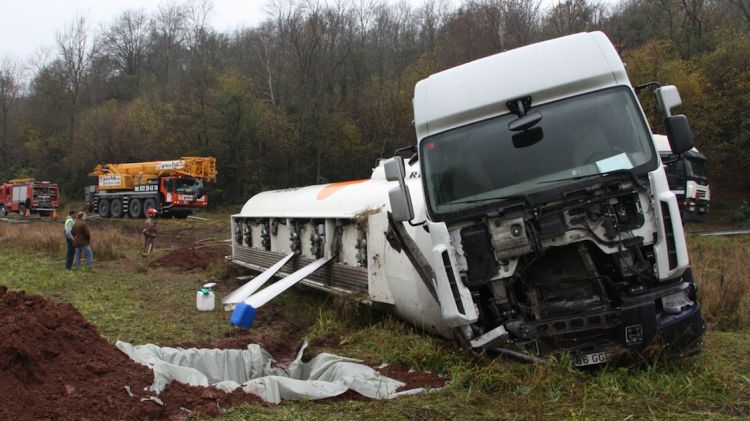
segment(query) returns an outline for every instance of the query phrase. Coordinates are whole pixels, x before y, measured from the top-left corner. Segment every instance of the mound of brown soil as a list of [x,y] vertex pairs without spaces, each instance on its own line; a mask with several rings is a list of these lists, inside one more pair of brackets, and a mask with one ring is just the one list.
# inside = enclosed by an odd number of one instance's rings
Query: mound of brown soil
[[190,270],[198,268],[205,269],[212,263],[222,261],[229,252],[229,249],[225,246],[212,246],[197,248],[189,247],[179,248],[171,251],[165,255],[153,261],[152,265],[171,268],[178,268],[184,270]]
[[[39,296],[30,296],[23,293],[8,292],[5,287],[0,287],[0,406],[0,419],[147,419],[183,417],[190,411],[198,411],[212,415],[220,414],[219,407],[223,408],[246,401],[259,401],[254,396],[246,394],[227,394],[216,389],[198,388],[176,383],[171,383],[160,397],[164,406],[150,400],[140,400],[151,395],[143,390],[153,382],[152,370],[131,360],[100,336],[96,328],[88,323],[72,305],[54,303]],[[129,396],[127,385],[135,396]]]
[[[27,295],[23,292],[10,292],[0,285],[0,419],[26,420],[115,419],[184,419],[193,411],[216,417],[228,408],[247,402],[262,403],[259,398],[238,390],[229,394],[214,388],[193,387],[175,382],[169,384],[164,392],[158,396],[164,405],[145,399],[154,394],[143,390],[154,381],[150,369],[131,360],[100,335],[95,327],[88,323],[72,305],[55,303],[38,296]],[[274,323],[274,329],[263,331],[232,331],[214,345],[221,348],[244,348],[250,343],[260,343],[284,365],[292,360],[301,343],[305,328],[285,315],[281,307],[270,305],[260,319]],[[394,366],[379,370],[384,374],[406,382],[408,388],[423,386],[442,386],[446,380],[431,374],[411,372],[404,366]],[[350,392],[333,400],[362,399],[357,393]],[[182,344],[183,347],[192,346],[207,348],[204,344]]]

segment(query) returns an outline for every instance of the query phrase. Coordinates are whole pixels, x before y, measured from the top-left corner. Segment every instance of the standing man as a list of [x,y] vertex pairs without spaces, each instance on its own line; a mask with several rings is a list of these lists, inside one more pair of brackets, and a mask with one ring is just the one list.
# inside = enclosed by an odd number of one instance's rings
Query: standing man
[[25,209],[23,217],[30,217],[31,211],[32,202],[31,198],[27,196],[24,202],[24,205]]
[[73,242],[74,238],[72,233],[72,229],[75,222],[76,211],[71,210],[66,218],[64,225],[64,231],[67,247],[67,251],[65,267],[68,271],[72,268],[74,257],[75,252],[75,248]]
[[86,222],[85,223],[86,216],[85,212],[79,212],[77,220],[72,227],[73,243],[76,249],[75,254],[75,269],[79,269],[80,267],[81,254],[85,254],[88,268],[92,268],[93,264],[93,254],[90,245],[91,238],[89,228]]
[[142,232],[144,237],[144,245],[142,253],[143,257],[149,255],[153,248],[153,242],[156,235],[156,218],[157,212],[155,208],[149,208],[147,211],[147,218],[144,225]]

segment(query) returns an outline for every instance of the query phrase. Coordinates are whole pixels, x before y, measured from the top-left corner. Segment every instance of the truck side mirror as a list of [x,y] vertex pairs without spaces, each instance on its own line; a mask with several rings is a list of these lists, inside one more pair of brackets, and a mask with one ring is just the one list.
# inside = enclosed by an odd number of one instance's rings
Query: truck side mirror
[[405,168],[403,160],[400,156],[396,156],[385,161],[384,166],[385,176],[388,181],[396,181],[403,182],[405,175]]
[[678,89],[673,85],[666,85],[655,90],[657,104],[660,110],[666,117],[670,117],[673,109],[683,104]]
[[389,199],[391,207],[391,212],[394,220],[398,222],[408,221],[414,218],[413,208],[408,187],[405,183],[404,179],[405,175],[405,166],[402,158],[398,156],[385,160],[384,167],[385,174],[388,181],[398,181],[399,185],[389,190]]
[[668,139],[673,153],[679,154],[689,151],[693,146],[693,137],[686,115],[676,115],[665,118],[665,126]]

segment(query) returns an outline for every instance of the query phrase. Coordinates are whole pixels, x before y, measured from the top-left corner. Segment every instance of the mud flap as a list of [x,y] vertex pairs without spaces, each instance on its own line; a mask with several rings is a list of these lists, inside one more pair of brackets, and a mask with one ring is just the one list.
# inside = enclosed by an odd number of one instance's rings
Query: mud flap
[[336,255],[319,259],[302,268],[245,299],[242,303],[238,303],[234,310],[230,319],[230,324],[246,329],[252,327],[258,307],[259,308],[299,282],[332,260]]

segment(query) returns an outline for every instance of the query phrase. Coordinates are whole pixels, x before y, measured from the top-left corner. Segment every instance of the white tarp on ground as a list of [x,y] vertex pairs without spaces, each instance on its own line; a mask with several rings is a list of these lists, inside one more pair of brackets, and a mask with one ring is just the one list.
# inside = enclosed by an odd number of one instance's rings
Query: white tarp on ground
[[424,392],[423,388],[396,392],[404,383],[382,375],[357,360],[326,353],[322,353],[306,363],[302,361],[302,355],[307,345],[306,341],[287,371],[272,366],[273,357],[257,344],[249,344],[246,350],[230,349],[188,349],[161,347],[152,344],[134,345],[119,341],[115,345],[133,360],[152,368],[155,380],[148,390],[161,393],[169,382],[176,381],[195,386],[213,386],[228,392],[240,388],[271,403],[278,403],[282,400],[317,399],[337,396],[351,389],[364,396],[374,399],[387,399]]

